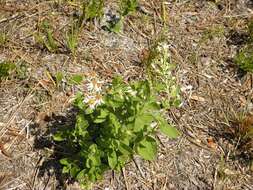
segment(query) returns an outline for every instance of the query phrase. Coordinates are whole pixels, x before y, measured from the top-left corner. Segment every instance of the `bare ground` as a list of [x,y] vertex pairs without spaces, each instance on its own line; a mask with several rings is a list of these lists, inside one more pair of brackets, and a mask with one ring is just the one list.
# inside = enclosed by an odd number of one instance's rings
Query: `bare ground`
[[[95,71],[104,81],[109,81],[114,74],[120,74],[127,80],[142,77],[143,67],[141,63],[143,50],[147,49],[149,44],[163,29],[161,1],[151,0],[139,2],[145,13],[140,12],[128,17],[122,34],[114,34],[103,30],[98,22],[85,25],[79,37],[79,44],[76,58],[66,51],[64,37],[67,30],[72,21],[72,16],[77,10],[76,6],[66,3],[58,5],[52,1],[7,0],[0,2],[0,31],[7,33],[8,41],[0,47],[0,61],[9,60],[15,62],[18,66],[25,65],[25,77],[18,77],[14,76],[0,82],[0,146],[1,150],[0,159],[0,189],[32,190],[53,189],[79,189],[77,184],[66,185],[70,180],[61,175],[56,155],[53,151],[53,144],[48,140],[50,136],[49,131],[56,126],[71,121],[74,112],[71,108],[70,101],[77,90],[82,89],[82,85],[71,85],[65,84],[58,89],[52,77],[58,72],[63,72],[68,76],[75,74],[85,74],[90,71]],[[122,173],[107,172],[104,180],[95,184],[94,189],[103,189],[107,186],[111,189],[172,189],[232,189],[253,189],[253,179],[251,157],[253,150],[240,147],[240,141],[233,136],[239,126],[238,119],[241,114],[247,115],[253,111],[253,93],[252,74],[241,72],[235,65],[232,58],[245,41],[243,37],[245,33],[246,23],[252,18],[253,10],[253,3],[249,0],[222,0],[215,4],[213,1],[197,0],[190,1],[184,0],[172,1],[168,0],[164,4],[166,8],[167,24],[169,29],[166,33],[173,60],[177,67],[175,74],[181,87],[183,103],[180,108],[169,110],[168,118],[182,133],[181,137],[176,140],[171,140],[159,135],[161,143],[157,160],[153,162],[144,162],[138,157],[125,168]],[[52,22],[54,29],[54,35],[60,46],[58,52],[51,53],[35,42],[34,32],[38,30],[38,23],[47,18]],[[114,2],[110,1],[107,9],[113,8]]]

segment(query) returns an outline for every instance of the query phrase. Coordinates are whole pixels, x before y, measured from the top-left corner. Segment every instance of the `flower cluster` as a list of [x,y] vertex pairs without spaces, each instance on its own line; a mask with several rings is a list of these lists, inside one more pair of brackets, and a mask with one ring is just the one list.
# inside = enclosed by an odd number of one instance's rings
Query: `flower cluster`
[[86,104],[88,104],[89,108],[93,110],[94,109],[98,106],[104,103],[102,93],[102,87],[104,83],[104,82],[99,80],[95,72],[92,72],[88,74],[86,88],[87,86],[88,91],[88,95],[84,98],[83,102]]
[[176,78],[173,75],[173,71],[175,68],[175,64],[173,64],[171,60],[172,54],[171,56],[170,50],[171,46],[168,43],[164,42],[159,42],[153,50],[155,55],[150,61],[150,76],[153,84],[152,84],[154,88],[157,88],[158,92],[162,95],[161,99],[162,99],[163,104],[167,104],[167,106],[172,105],[178,105],[180,101],[180,95],[178,86],[176,82]]

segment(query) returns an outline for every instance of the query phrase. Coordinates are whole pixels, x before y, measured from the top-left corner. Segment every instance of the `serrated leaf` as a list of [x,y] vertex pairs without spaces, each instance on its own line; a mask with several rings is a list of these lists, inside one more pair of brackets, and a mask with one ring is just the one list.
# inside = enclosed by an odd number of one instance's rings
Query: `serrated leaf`
[[110,151],[107,156],[108,156],[108,163],[111,169],[115,169],[115,168],[117,165],[117,155],[115,151]]
[[140,156],[146,160],[154,160],[156,158],[157,152],[157,144],[155,140],[151,137],[146,137],[146,138],[142,140],[139,144],[137,148],[137,152]]

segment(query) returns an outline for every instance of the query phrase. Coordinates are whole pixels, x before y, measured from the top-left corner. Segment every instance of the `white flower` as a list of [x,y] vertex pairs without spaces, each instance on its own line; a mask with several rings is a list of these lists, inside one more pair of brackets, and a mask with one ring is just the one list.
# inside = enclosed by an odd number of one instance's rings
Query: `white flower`
[[89,108],[93,110],[94,109],[98,106],[104,103],[102,96],[103,95],[97,94],[93,96],[87,96],[84,100],[83,102],[89,105]]
[[169,45],[167,43],[163,43],[162,46],[164,50],[168,50],[169,49]]
[[103,190],[111,190],[109,189],[111,188],[107,187]]
[[92,79],[92,81],[91,79],[87,85],[88,90],[90,91],[101,92],[102,88],[103,81],[99,81],[95,79]]
[[157,122],[153,122],[150,124],[151,128],[155,128],[157,126]]
[[162,49],[160,45],[159,47],[158,45],[157,50],[159,53],[162,53]]
[[169,49],[169,45],[167,43],[163,42],[164,43],[159,43],[157,47],[157,51],[161,53],[168,50]]

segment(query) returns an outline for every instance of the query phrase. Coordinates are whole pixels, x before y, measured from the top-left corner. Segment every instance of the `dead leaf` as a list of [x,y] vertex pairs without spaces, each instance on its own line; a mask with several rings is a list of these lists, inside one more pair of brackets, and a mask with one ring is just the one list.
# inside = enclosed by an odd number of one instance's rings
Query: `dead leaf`
[[11,158],[11,156],[5,149],[4,144],[0,142],[0,152],[5,156],[9,158]]
[[245,134],[251,131],[253,126],[253,116],[252,114],[248,114],[243,120],[241,123],[239,127],[240,127],[240,132],[244,134]]
[[224,173],[229,176],[237,174],[235,172],[227,168],[225,170],[224,168]]
[[49,80],[41,79],[43,80],[39,80],[39,84],[46,90],[50,92],[52,90],[50,90],[52,87],[52,82]]
[[195,95],[193,95],[189,98],[192,100],[193,100],[201,102],[205,102],[206,101],[205,98]]
[[239,96],[239,99],[241,103],[241,106],[245,106],[247,103],[247,101],[245,97],[243,96]]
[[209,147],[215,150],[217,150],[217,146],[218,147],[216,143],[214,142],[213,138],[209,138],[207,139],[208,147]]
[[13,176],[13,173],[7,172],[0,172],[0,187],[4,186],[4,184],[8,181],[9,177]]

